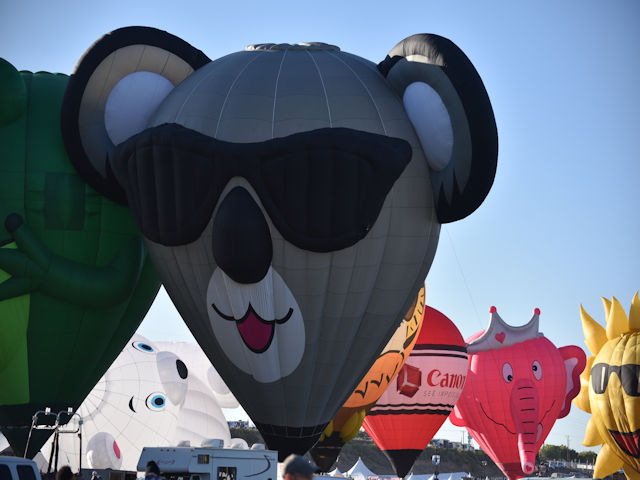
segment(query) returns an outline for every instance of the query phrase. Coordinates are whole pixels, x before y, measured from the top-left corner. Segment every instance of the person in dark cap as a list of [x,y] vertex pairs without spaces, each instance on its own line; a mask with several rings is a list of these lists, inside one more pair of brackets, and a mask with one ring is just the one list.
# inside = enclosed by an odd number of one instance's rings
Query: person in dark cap
[[152,460],[147,463],[145,471],[145,480],[159,480],[160,478],[160,473],[159,468],[156,462]]
[[314,473],[318,473],[319,469],[302,456],[294,454],[290,454],[283,462],[283,476],[284,480],[311,480]]
[[74,476],[70,466],[66,465],[64,465],[57,471],[56,476],[56,480],[73,480]]

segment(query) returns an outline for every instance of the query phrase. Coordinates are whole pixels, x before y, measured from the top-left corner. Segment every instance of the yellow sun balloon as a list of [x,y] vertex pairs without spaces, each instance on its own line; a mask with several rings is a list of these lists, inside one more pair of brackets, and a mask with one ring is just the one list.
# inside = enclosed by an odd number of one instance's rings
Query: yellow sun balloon
[[583,445],[590,446],[603,445],[597,457],[593,478],[603,478],[617,471],[622,467],[628,479],[640,480],[640,300],[637,292],[633,299],[628,317],[618,300],[614,296],[611,301],[603,298],[606,320],[606,329],[596,322],[581,306],[580,310],[585,342],[593,356],[587,357],[587,365],[581,377],[581,392],[573,401],[576,406],[592,415],[587,427]]

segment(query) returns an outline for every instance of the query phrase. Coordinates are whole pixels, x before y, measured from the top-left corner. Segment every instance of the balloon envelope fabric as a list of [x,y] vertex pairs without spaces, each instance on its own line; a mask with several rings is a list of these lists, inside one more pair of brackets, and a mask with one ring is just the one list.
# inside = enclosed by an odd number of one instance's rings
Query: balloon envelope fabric
[[368,434],[389,459],[397,475],[403,477],[408,473],[416,459],[427,445],[444,422],[461,394],[466,379],[468,363],[465,342],[454,323],[440,312],[426,305],[423,323],[416,345],[393,383],[387,389],[365,418],[363,425]]
[[[216,438],[223,440],[226,446],[230,445],[231,438],[227,423],[214,392],[207,383],[207,379],[193,373],[200,370],[200,365],[184,360],[173,351],[163,349],[143,336],[135,334],[79,408],[78,413],[83,420],[82,431],[82,453],[87,456],[81,462],[89,468],[135,471],[142,448],[148,446],[171,446],[187,440],[192,446],[199,446],[203,440]],[[80,446],[76,435],[65,434],[59,437],[59,465],[67,464],[75,468],[79,463]],[[51,440],[41,450],[48,460],[51,450]],[[77,427],[78,417],[74,417],[67,426],[69,430]]]
[[587,358],[587,367],[581,375],[581,388],[580,395],[574,399],[574,403],[583,410],[592,414],[585,433],[584,446],[603,445],[596,460],[594,478],[603,478],[616,472],[622,467],[628,479],[640,479],[640,299],[637,292],[633,298],[628,318],[620,302],[614,297],[610,300],[602,297],[606,318],[606,329],[599,324],[581,307],[581,318],[586,343],[592,355]]
[[328,424],[316,445],[309,451],[318,468],[327,473],[336,460],[344,444],[355,437],[360,430],[366,414],[393,381],[409,356],[418,338],[425,312],[425,289],[423,285],[415,302],[409,310],[398,328],[367,373],[332,421]]
[[379,65],[324,43],[258,45],[212,60],[183,40],[157,29],[129,27],[113,31],[94,44],[79,62],[65,95],[63,133],[74,162],[96,189],[128,206],[143,234],[165,288],[193,334],[269,445],[284,458],[289,452],[305,453],[316,441],[397,328],[397,322],[413,302],[434,258],[441,223],[462,219],[480,205],[492,185],[497,159],[497,134],[492,109],[481,80],[467,56],[449,40],[433,35],[417,35],[399,43]]
[[579,376],[585,366],[586,359],[583,350],[576,346],[566,346],[558,348],[538,330],[540,310],[536,308],[530,321],[525,325],[514,327],[505,323],[498,314],[495,307],[491,307],[491,322],[487,329],[467,339],[467,350],[470,356],[467,381],[461,396],[450,417],[451,422],[458,426],[465,426],[474,439],[510,480],[531,475],[534,471],[536,455],[557,419],[566,416],[569,412],[572,400],[580,390]]
[[[45,73],[17,72],[12,65],[0,58],[0,229],[0,316],[3,328],[0,338],[0,427],[17,455],[24,454],[33,414],[49,406],[54,415],[69,408],[76,409],[118,354],[146,314],[159,288],[159,282],[129,211],[96,192],[84,182],[69,160],[60,133],[61,104],[68,81],[67,75]],[[52,430],[34,430],[26,456],[32,457],[47,439]]]
[[156,341],[154,343],[158,350],[168,351],[175,354],[188,365],[189,369],[195,376],[204,381],[214,393],[217,404],[222,408],[238,408],[239,404],[198,344],[191,342],[174,342]]

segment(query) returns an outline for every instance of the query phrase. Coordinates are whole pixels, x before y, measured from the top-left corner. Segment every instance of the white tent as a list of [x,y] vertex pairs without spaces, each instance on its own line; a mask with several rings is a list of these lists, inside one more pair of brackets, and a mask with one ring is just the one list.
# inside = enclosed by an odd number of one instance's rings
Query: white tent
[[360,457],[359,457],[357,461],[347,473],[350,476],[355,480],[367,480],[369,476],[377,476],[377,474],[373,473],[364,463]]
[[[460,480],[464,477],[474,477],[467,472],[453,472],[454,473],[450,473],[446,480]],[[446,473],[442,473],[438,475],[440,479],[445,479],[445,478],[447,474]]]
[[342,474],[338,468],[335,468],[334,470],[328,473],[329,475],[334,476],[341,476]]
[[[405,476],[405,480],[434,480],[434,477],[435,478],[433,474],[417,474],[410,473],[406,478]],[[443,477],[442,478],[443,480],[447,480]]]

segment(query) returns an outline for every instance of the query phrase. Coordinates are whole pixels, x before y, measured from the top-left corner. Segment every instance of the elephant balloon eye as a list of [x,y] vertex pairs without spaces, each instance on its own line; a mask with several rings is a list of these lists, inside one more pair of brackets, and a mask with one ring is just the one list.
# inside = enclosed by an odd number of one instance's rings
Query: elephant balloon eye
[[539,361],[535,360],[532,365],[532,368],[533,374],[536,380],[541,380],[542,376],[542,369],[541,365]]
[[152,393],[147,397],[146,401],[146,405],[149,410],[156,411],[160,411],[164,409],[166,402],[165,395],[161,393]]
[[502,367],[502,375],[505,382],[510,383],[513,379],[513,370],[512,366],[508,363],[505,363]]

